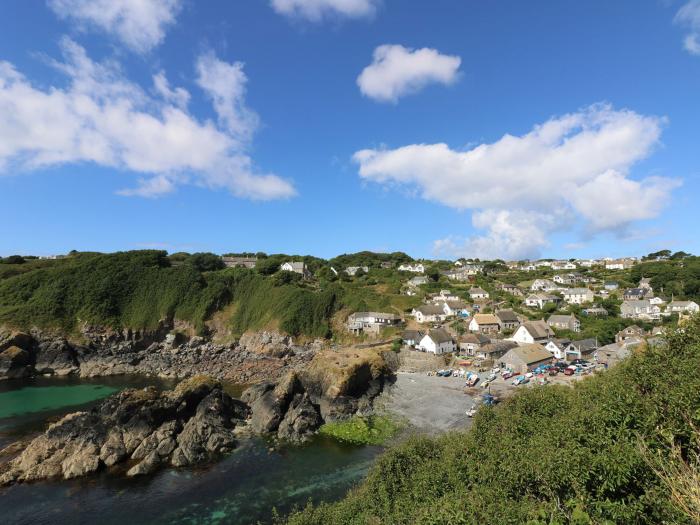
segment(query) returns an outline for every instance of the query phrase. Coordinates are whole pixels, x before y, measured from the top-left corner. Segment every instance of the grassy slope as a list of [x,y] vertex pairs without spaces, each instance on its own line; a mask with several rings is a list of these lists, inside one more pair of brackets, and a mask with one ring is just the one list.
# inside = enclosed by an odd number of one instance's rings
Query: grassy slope
[[372,470],[365,482],[339,503],[311,506],[288,519],[291,525],[316,524],[415,523],[435,524],[508,523],[625,523],[646,524],[690,522],[671,505],[668,492],[649,467],[641,451],[640,442],[662,455],[667,451],[667,439],[687,448],[692,442],[693,431],[689,422],[700,423],[700,318],[682,334],[672,335],[667,349],[650,350],[601,375],[584,380],[574,388],[552,387],[526,389],[497,408],[480,411],[471,430],[434,439],[415,439],[386,453]]

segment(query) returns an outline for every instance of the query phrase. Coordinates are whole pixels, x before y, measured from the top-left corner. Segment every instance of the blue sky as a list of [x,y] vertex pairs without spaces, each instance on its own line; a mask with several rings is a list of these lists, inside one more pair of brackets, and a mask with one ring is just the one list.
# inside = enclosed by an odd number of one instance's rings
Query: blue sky
[[74,249],[108,251],[154,247],[175,251],[306,253],[326,257],[359,250],[404,251],[416,257],[590,257],[645,253],[662,248],[700,252],[696,229],[700,173],[700,1],[626,1],[280,0],[145,0],[141,2],[68,0],[7,1],[0,17],[0,185],[5,218],[0,224],[0,254],[54,254]]

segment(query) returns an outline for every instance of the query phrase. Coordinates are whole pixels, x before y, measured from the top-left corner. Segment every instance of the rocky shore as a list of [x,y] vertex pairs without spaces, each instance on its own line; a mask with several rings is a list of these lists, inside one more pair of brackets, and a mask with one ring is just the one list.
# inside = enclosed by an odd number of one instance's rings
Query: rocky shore
[[54,478],[70,479],[96,472],[98,469],[128,463],[127,476],[151,473],[162,465],[187,466],[210,460],[218,454],[230,451],[236,446],[236,429],[249,415],[248,406],[224,393],[219,383],[203,377],[196,377],[180,383],[174,390],[159,393],[155,388],[125,390],[109,398],[98,407],[90,411],[68,414],[55,424],[50,425],[46,432],[28,443],[16,458],[0,467],[0,485],[23,481],[33,481]]
[[[86,377],[126,374],[144,374],[185,379],[174,390],[160,393],[154,388],[124,391],[111,397],[91,411],[70,414],[48,428],[44,434],[21,446],[14,444],[3,452],[15,458],[0,466],[0,484],[61,477],[66,479],[125,464],[127,475],[147,474],[164,465],[185,466],[211,460],[215,455],[234,449],[238,433],[266,435],[278,440],[297,443],[307,441],[323,423],[370,412],[373,400],[398,368],[398,359],[395,353],[385,348],[359,349],[325,349],[319,344],[295,345],[291,338],[272,332],[263,332],[247,335],[231,345],[219,345],[198,337],[180,340],[180,336],[167,335],[159,342],[142,336],[111,336],[76,345],[59,336],[37,332],[0,335],[0,378],[22,378],[38,374],[59,375],[78,374]],[[219,380],[252,384],[238,401],[224,392]]]

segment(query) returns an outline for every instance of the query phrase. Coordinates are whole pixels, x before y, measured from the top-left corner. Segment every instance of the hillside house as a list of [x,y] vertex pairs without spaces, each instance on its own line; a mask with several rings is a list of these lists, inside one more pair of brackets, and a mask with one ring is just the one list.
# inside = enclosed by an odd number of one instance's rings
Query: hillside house
[[654,320],[659,320],[661,317],[661,310],[660,306],[651,304],[649,300],[632,300],[623,302],[620,307],[621,317],[627,319]]
[[355,276],[361,269],[366,275],[369,271],[369,267],[365,266],[350,266],[345,269],[346,273],[351,276]]
[[541,294],[532,294],[528,295],[524,301],[524,304],[529,307],[534,308],[542,309],[546,304],[553,303],[555,304],[561,301],[557,296],[546,294],[539,293]]
[[415,264],[401,264],[398,268],[399,271],[403,271],[415,273],[425,273],[425,266],[419,262]]
[[227,268],[242,268],[255,269],[257,262],[257,257],[246,257],[224,256],[222,260],[224,264]]
[[642,277],[639,282],[638,285],[639,288],[645,288],[653,291],[653,288],[651,284],[651,278],[646,278]]
[[488,299],[489,297],[489,293],[479,287],[472,287],[469,291],[469,295],[471,299],[475,300]]
[[492,314],[475,314],[469,324],[469,330],[473,332],[478,332],[484,334],[498,333],[500,328],[500,323],[498,318]]
[[442,306],[430,304],[426,304],[415,308],[412,310],[412,314],[418,323],[442,322],[448,317]]
[[632,288],[626,289],[623,293],[623,300],[641,300],[649,297],[652,295],[652,291],[648,288]]
[[524,295],[522,291],[517,286],[510,284],[499,283],[496,287],[506,293],[513,295],[517,297],[523,297]]
[[420,342],[424,336],[423,332],[415,330],[404,330],[401,335],[402,343],[407,346],[412,347],[416,347]]
[[587,339],[576,341],[572,341],[566,349],[566,360],[571,361],[575,359],[588,359],[592,358],[592,354],[598,349],[597,339],[589,338],[591,339]]
[[608,311],[604,308],[600,307],[592,307],[588,308],[585,308],[580,311],[584,315],[592,317],[603,317],[608,315]]
[[480,333],[467,333],[460,337],[458,341],[458,349],[469,356],[475,356],[477,351],[478,350],[485,345],[490,343],[491,339],[485,335]]
[[619,288],[619,284],[617,282],[613,281],[606,281],[604,284],[604,289],[609,291],[613,291],[618,289]]
[[551,327],[556,329],[565,330],[569,330],[575,332],[579,332],[581,329],[580,321],[572,314],[568,315],[551,315],[547,320],[547,324]]
[[567,289],[562,292],[563,297],[565,301],[569,304],[582,304],[592,302],[594,298],[594,294],[593,291],[587,288],[570,288],[572,289]]
[[631,259],[616,259],[610,260],[605,262],[605,269],[610,270],[623,270],[632,268],[634,261]]
[[520,321],[518,317],[513,310],[507,309],[497,311],[495,315],[498,318],[501,330],[514,330],[520,325]]
[[558,274],[553,277],[552,281],[558,284],[563,285],[571,285],[575,284],[577,280],[573,274]]
[[570,261],[555,261],[551,263],[551,268],[554,270],[573,270],[577,269],[577,265],[574,262]]
[[552,354],[540,344],[533,343],[513,348],[500,358],[500,360],[504,367],[517,373],[524,374],[536,368],[541,365],[552,363]]
[[496,341],[484,345],[475,351],[474,357],[479,359],[490,360],[496,362],[510,350],[518,346],[516,342],[504,340],[505,341]]
[[415,276],[408,281],[407,284],[409,287],[414,288],[428,283],[429,281],[428,277],[424,276]]
[[564,360],[566,357],[566,348],[570,345],[571,341],[568,339],[550,339],[544,345],[547,350],[558,360]]
[[616,335],[615,340],[618,343],[624,342],[631,339],[639,339],[645,337],[645,331],[640,327],[636,325],[631,325],[618,332]]
[[284,263],[280,267],[280,271],[288,271],[300,274],[305,278],[311,278],[311,273],[304,262],[293,261],[289,261]]
[[613,343],[608,345],[603,346],[593,353],[593,358],[597,364],[605,364],[608,368],[617,364],[632,354],[632,345],[616,343]]
[[558,285],[552,281],[547,279],[535,279],[530,286],[530,290],[534,292],[541,291],[547,292],[552,291],[556,291],[560,289]]
[[451,317],[453,316],[465,318],[469,316],[470,314],[468,306],[464,301],[460,300],[447,300],[442,303],[443,309],[446,315]]
[[346,324],[348,331],[356,335],[364,333],[368,334],[377,335],[383,328],[397,325],[401,323],[401,317],[395,314],[379,312],[356,312],[349,315]]
[[453,352],[456,350],[456,346],[451,336],[446,330],[440,328],[430,330],[421,340],[418,346],[418,348],[426,352],[438,355]]
[[667,314],[676,313],[698,313],[700,310],[700,306],[696,302],[692,301],[671,301],[667,306],[665,310]]
[[554,337],[554,332],[550,326],[543,320],[525,322],[519,326],[513,335],[510,339],[520,344],[545,343],[550,338]]

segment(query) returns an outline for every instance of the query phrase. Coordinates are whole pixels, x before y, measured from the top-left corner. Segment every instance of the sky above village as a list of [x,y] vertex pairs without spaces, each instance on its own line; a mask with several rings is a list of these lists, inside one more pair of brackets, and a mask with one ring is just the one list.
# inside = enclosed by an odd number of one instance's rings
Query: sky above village
[[0,254],[59,254],[73,249],[105,251],[151,248],[182,251],[297,253],[325,257],[362,250],[399,251],[426,258],[482,258],[589,257],[638,255],[664,248],[699,253],[700,143],[700,0],[500,1],[462,0],[5,0],[0,7],[0,182],[4,219],[0,223]]

